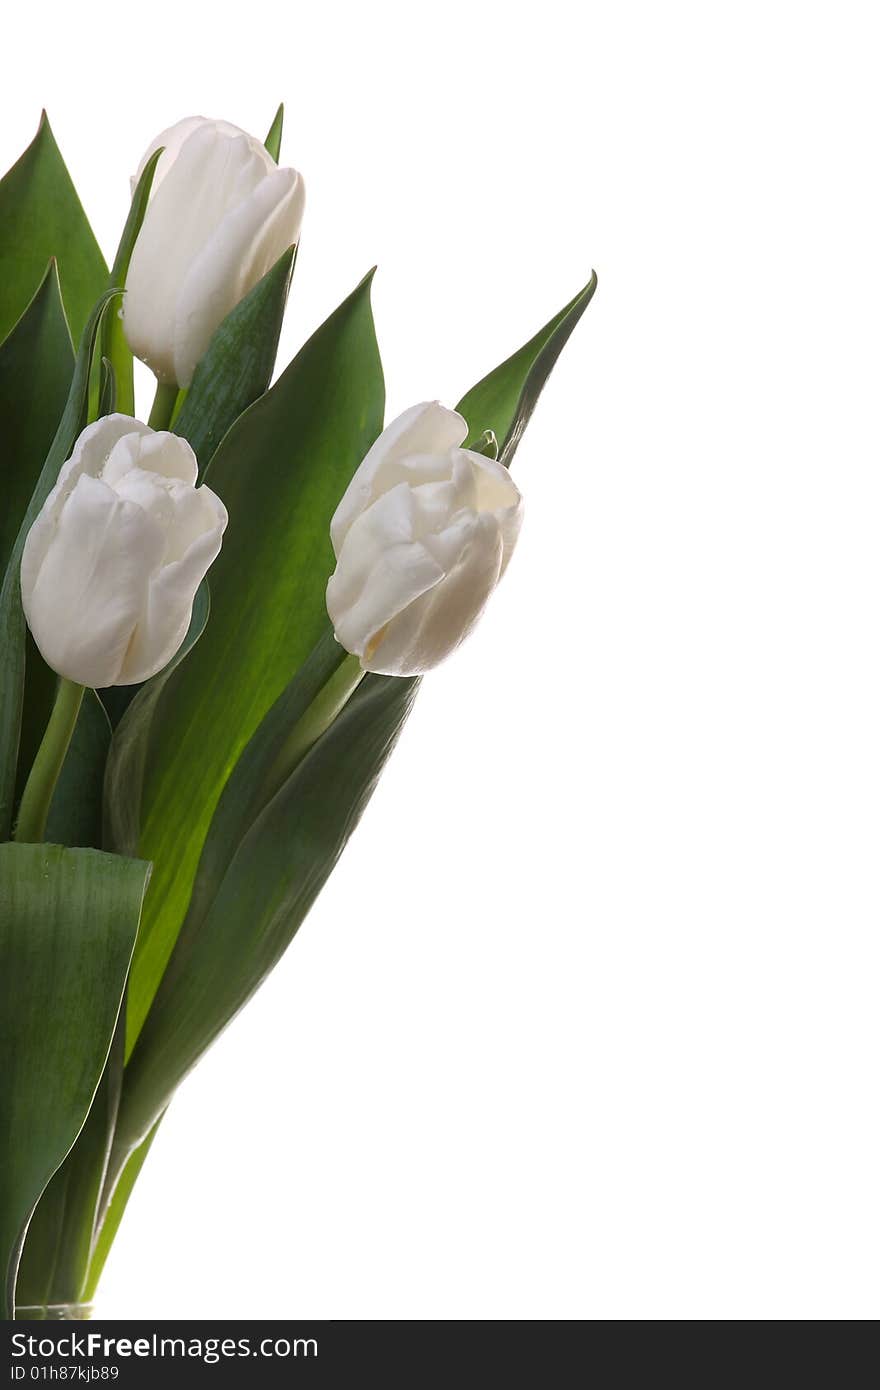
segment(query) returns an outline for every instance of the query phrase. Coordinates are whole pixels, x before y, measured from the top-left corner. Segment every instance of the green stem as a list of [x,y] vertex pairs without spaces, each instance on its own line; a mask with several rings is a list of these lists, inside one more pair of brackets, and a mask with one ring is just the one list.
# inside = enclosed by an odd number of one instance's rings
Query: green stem
[[270,799],[317,740],[330,726],[343,709],[365,675],[357,656],[349,654],[319,692],[308,708],[292,729],[289,737],[274,764],[272,774],[264,792],[264,805]]
[[148,422],[149,426],[156,430],[168,430],[174,414],[179,389],[175,383],[168,383],[158,382],[154,399]]
[[17,841],[25,843],[39,843],[43,840],[51,801],[70,743],[77,720],[85,687],[61,677],[52,713],[41,744],[29,774],[21,801],[15,835]]

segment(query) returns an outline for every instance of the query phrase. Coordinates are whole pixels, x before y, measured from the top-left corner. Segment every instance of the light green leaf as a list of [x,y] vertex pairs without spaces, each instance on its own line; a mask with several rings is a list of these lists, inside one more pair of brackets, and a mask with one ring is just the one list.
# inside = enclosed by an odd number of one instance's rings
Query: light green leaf
[[225,434],[244,410],[265,393],[271,380],[295,257],[295,248],[291,247],[226,318],[214,334],[206,354],[199,363],[179,414],[173,423],[173,431],[189,441],[204,471]]
[[[9,838],[15,799],[25,686],[26,630],[21,601],[19,572],[22,549],[31,524],[40,510],[85,423],[93,353],[102,317],[113,292],[105,292],[96,303],[81,340],[65,408],[18,533],[0,590],[0,651],[4,655],[0,667],[0,840]],[[42,681],[28,692],[27,712],[41,737],[48,717],[54,678],[41,663]],[[27,754],[31,759],[37,748],[28,746]]]
[[499,457],[502,464],[509,467],[521,437],[545,383],[570,335],[593,296],[598,279],[594,271],[590,280],[582,291],[521,348],[468,392],[457,408],[468,422],[469,434],[466,447],[474,446],[486,431],[492,431],[501,443]]
[[0,339],[4,338],[26,309],[43,277],[48,262],[53,256],[58,264],[62,296],[73,338],[77,344],[94,303],[107,285],[107,268],[60,153],[44,111],[35,139],[0,182]]
[[156,864],[133,968],[128,1013],[130,1042],[136,1037],[167,963],[185,913],[200,852],[222,788],[260,721],[309,653],[326,626],[324,590],[334,562],[329,539],[329,521],[350,478],[383,425],[384,388],[366,280],[308,342],[274,386],[239,418],[215,454],[206,479],[228,507],[230,521],[221,552],[211,572],[212,618],[201,641],[167,683],[154,726],[141,807],[139,853]]
[[284,104],[280,103],[264,144],[266,149],[277,165],[279,160],[284,118]]
[[44,1188],[71,1148],[87,1116],[106,1061],[121,1002],[149,866],[91,850],[65,849],[55,845],[0,844],[0,1257],[7,1319],[13,1317],[16,1271],[28,1221]]
[[22,520],[62,414],[73,370],[74,353],[61,299],[57,268],[53,259],[48,266],[38,289],[22,316],[0,346],[0,437],[3,441],[0,453],[0,575],[4,572]]

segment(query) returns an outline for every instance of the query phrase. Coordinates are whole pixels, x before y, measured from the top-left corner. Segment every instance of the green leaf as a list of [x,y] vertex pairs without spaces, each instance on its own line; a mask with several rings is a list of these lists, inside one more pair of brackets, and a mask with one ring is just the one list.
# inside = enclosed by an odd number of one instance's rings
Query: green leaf
[[295,257],[295,247],[291,247],[226,318],[214,334],[205,355],[199,363],[179,414],[173,424],[174,432],[189,441],[204,470],[227,431],[244,410],[265,393],[271,380]]
[[132,1191],[148,1154],[161,1121],[161,1116],[148,1136],[131,1155],[117,1179],[92,1248],[87,1279],[81,1293],[81,1301],[89,1301],[93,1298],[102,1272]]
[[101,1193],[113,1136],[121,1091],[124,1045],[124,1018],[120,1014],[106,1064],[86,1121],[67,1157],[54,1174],[39,1201],[28,1227],[19,1267],[16,1296],[19,1307],[38,1308],[84,1302],[83,1291],[89,1268]]
[[208,481],[225,503],[231,517],[221,553],[211,571],[212,619],[201,641],[167,683],[154,726],[141,807],[139,853],[156,864],[133,968],[128,1012],[130,1041],[136,1037],[167,963],[185,913],[200,852],[222,788],[255,729],[326,628],[325,585],[334,564],[328,523],[350,478],[383,425],[384,388],[370,305],[369,280],[365,280],[308,342],[270,391],[244,413],[225,437],[208,470]]
[[266,149],[277,165],[279,160],[284,118],[284,104],[280,103],[264,144]]
[[13,1316],[16,1274],[23,1239],[33,1210],[51,1176],[63,1162],[85,1121],[108,1055],[136,933],[149,865],[90,850],[66,849],[54,845],[0,844],[0,1248],[7,1319]]
[[197,592],[186,638],[169,664],[135,691],[129,703],[114,707],[112,697],[125,697],[133,687],[115,687],[103,692],[105,703],[110,703],[110,717],[117,723],[106,768],[104,792],[107,830],[105,841],[118,853],[136,853],[140,831],[140,812],[146,763],[154,722],[166,684],[204,631],[210,612],[210,594],[207,580],[203,580]]
[[[122,319],[122,302],[105,316],[102,328],[102,352],[112,365],[116,384],[116,408],[121,414],[135,415],[133,370],[133,359],[125,338]],[[164,147],[160,147],[153,154],[145,166],[134,193],[110,276],[110,286],[120,290],[124,290],[132,252],[146,212],[156,166]]]
[[346,678],[337,693],[338,707],[323,711],[322,733],[351,694],[352,677],[340,668],[355,666],[355,682],[363,676],[358,662],[338,644],[327,621],[325,633],[260,724],[239,759],[220,797],[201,855],[187,915],[187,926],[190,931],[205,915],[232,858],[249,829],[318,736],[313,729],[304,737],[296,737],[315,709],[322,692],[331,692],[342,674]]
[[47,262],[54,256],[58,263],[62,296],[74,342],[78,342],[93,305],[107,285],[107,268],[60,153],[44,111],[35,139],[0,182],[0,339],[4,338],[21,316],[43,278]]
[[21,523],[67,399],[73,368],[74,354],[61,297],[55,260],[50,262],[36,293],[16,325],[0,345],[0,435],[3,441],[0,480],[3,501],[0,510],[0,573],[4,572]]
[[465,447],[473,447],[486,431],[492,431],[501,443],[499,459],[508,468],[545,383],[570,335],[593,296],[597,285],[597,278],[594,271],[586,287],[528,342],[468,392],[457,408],[468,422],[469,434]]
[[[102,317],[112,292],[107,291],[100,297],[86,326],[78,352],[65,408],[15,541],[0,592],[0,652],[4,653],[0,667],[0,840],[8,839],[14,806],[25,687],[26,631],[21,602],[19,570],[22,550],[30,526],[41,508],[85,423],[93,353]],[[40,726],[40,737],[48,716],[46,670],[44,666],[40,694],[29,691],[28,712]],[[49,698],[54,681],[52,676],[48,690]]]
[[326,734],[316,743],[261,812],[235,852],[206,912],[186,922],[126,1071],[110,1170],[114,1172],[149,1132],[181,1080],[277,963],[330,873],[367,804],[408,713],[418,681],[377,676],[359,688]]
[[106,711],[94,691],[86,689],[73,735],[51,803],[46,830],[46,841],[67,846],[100,848],[102,843],[102,802],[104,773],[111,740],[111,728]]

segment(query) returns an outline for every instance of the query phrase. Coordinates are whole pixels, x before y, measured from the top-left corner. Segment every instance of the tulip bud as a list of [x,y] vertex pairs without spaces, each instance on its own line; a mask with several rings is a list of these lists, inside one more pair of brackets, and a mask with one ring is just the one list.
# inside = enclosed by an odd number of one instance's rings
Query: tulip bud
[[522,521],[522,499],[506,468],[493,459],[460,447],[469,432],[464,418],[434,402],[412,407],[386,428],[358,468],[331,521],[331,538],[338,565],[327,587],[327,607],[338,640],[368,671],[401,676],[418,674],[438,664],[457,647],[476,622],[510,558]]
[[185,388],[221,321],[298,238],[304,204],[304,183],[294,168],[278,168],[261,143],[243,131],[227,123],[190,116],[154,139],[142,160],[137,177],[156,148],[164,147],[155,172],[149,203],[128,270],[124,312],[125,333],[131,351],[151,368],[161,382]]
[[206,486],[196,487],[197,461],[189,443],[170,433],[156,432],[133,418],[115,413],[86,427],[26,537],[21,564],[21,596],[26,619],[44,661],[59,674],[79,684],[96,687],[139,683],[163,668],[179,648],[187,632],[196,590],[220,549],[228,513],[219,498]]

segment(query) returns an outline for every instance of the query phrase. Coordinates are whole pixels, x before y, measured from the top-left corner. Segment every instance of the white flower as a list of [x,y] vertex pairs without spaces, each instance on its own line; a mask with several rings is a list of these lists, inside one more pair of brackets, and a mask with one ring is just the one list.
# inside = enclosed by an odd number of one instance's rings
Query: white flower
[[522,499],[507,470],[497,462],[460,447],[469,430],[462,416],[434,402],[412,407],[385,429],[357,470],[333,517],[330,533],[338,565],[327,587],[327,607],[338,640],[369,671],[400,676],[418,674],[438,664],[460,643],[474,625],[509,561],[522,521]]
[[298,238],[304,205],[304,181],[293,168],[278,168],[262,144],[245,132],[225,122],[190,116],[156,137],[144,156],[137,176],[154,150],[164,145],[155,173],[150,202],[131,258],[124,304],[124,328],[131,351],[149,365],[160,381],[188,387],[197,364],[223,319]]
[[196,589],[219,551],[228,513],[219,498],[205,486],[196,487],[197,461],[187,442],[171,433],[156,432],[133,418],[115,413],[86,427],[26,537],[21,566],[21,594],[26,619],[43,658],[56,672],[80,684],[95,687],[139,683],[164,667],[181,645],[189,624]]

